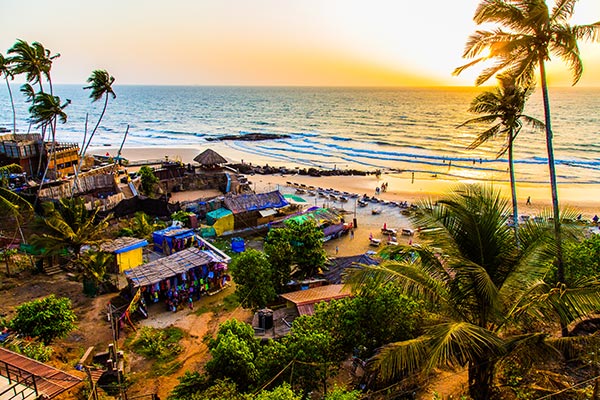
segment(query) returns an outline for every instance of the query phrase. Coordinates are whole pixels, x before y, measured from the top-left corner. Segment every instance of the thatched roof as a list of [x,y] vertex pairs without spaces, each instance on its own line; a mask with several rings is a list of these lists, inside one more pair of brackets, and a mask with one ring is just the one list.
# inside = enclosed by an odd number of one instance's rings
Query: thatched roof
[[195,161],[203,165],[211,165],[226,164],[228,161],[220,155],[211,149],[207,149],[194,158],[194,162]]

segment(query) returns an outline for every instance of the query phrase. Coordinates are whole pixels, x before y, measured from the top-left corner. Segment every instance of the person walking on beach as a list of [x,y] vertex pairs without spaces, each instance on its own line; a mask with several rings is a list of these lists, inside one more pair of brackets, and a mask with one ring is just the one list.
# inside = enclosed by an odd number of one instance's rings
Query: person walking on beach
[[526,202],[526,205],[531,205],[531,198],[529,195]]
[[339,253],[339,248],[337,245],[335,249],[336,255]]
[[354,239],[354,230],[351,230],[350,233],[350,239]]

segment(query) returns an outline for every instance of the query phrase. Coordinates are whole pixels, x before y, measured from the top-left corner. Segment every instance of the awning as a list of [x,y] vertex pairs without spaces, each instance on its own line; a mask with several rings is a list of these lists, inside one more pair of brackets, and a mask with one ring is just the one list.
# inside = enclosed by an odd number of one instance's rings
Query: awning
[[261,216],[262,217],[266,217],[271,216],[277,214],[277,212],[273,209],[267,209],[263,210],[260,210],[259,212]]

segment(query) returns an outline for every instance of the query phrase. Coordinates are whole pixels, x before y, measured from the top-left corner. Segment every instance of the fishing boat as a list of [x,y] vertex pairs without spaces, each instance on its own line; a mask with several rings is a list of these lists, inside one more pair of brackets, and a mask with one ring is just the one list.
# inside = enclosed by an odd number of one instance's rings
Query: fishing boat
[[371,212],[373,215],[377,215],[381,214],[381,209],[375,208],[377,209],[372,209]]
[[360,200],[359,199],[357,203],[359,207],[365,207],[369,204],[367,202]]

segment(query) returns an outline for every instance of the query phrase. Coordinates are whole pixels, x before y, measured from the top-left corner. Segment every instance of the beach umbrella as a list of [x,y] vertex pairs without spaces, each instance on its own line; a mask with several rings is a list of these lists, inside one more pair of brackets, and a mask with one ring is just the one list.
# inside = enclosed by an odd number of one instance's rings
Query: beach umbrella
[[226,164],[228,161],[223,157],[213,150],[211,149],[207,149],[194,158],[194,160],[204,166],[212,166],[222,164]]

